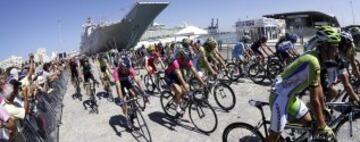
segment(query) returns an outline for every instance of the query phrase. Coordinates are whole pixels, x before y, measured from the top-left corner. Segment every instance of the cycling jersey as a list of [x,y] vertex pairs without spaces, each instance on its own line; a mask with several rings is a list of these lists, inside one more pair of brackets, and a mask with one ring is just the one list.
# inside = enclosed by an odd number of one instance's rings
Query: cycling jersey
[[293,43],[290,41],[285,41],[283,42],[282,42],[278,45],[277,52],[287,52],[287,50],[292,49],[294,49],[295,48]]
[[[196,68],[198,70],[202,70],[206,69],[206,65],[204,60],[203,60],[201,56],[200,56],[197,61]],[[199,49],[199,54],[206,57],[207,58],[211,56],[209,55],[213,52],[206,50],[202,45]]]
[[271,130],[275,132],[280,132],[283,130],[288,119],[294,118],[299,119],[303,117],[308,111],[306,106],[295,96],[300,93],[305,89],[310,86],[316,86],[320,85],[320,66],[317,55],[317,51],[309,51],[301,56],[292,63],[276,78],[275,89],[274,94],[270,95],[269,101],[271,106],[272,113],[271,120]]
[[155,52],[157,53],[150,54],[149,56],[145,56],[145,61],[147,61],[148,65],[152,68],[152,72],[156,72],[157,71],[155,63],[155,61],[159,59],[160,57],[159,53]]
[[114,80],[116,81],[120,81],[121,86],[121,90],[124,95],[125,93],[125,87],[128,90],[133,88],[134,86],[132,80],[136,75],[136,74],[135,70],[131,67],[129,68],[125,68],[121,69],[117,67],[114,70],[113,76],[114,74]]
[[245,55],[244,51],[246,51],[247,46],[241,42],[240,42],[236,44],[232,52],[232,57],[238,60],[239,59],[243,60],[244,58],[244,53]]
[[178,69],[185,69],[185,68],[189,69],[193,67],[193,65],[190,59],[187,63],[183,61],[182,61],[179,59],[174,59],[176,60],[172,61],[165,71],[165,81],[170,85],[174,83],[180,84],[181,83],[179,78],[177,76],[175,72]]
[[252,51],[256,54],[258,55],[262,55],[262,53],[259,48],[263,45],[262,44],[261,40],[258,40],[252,44],[251,47]]

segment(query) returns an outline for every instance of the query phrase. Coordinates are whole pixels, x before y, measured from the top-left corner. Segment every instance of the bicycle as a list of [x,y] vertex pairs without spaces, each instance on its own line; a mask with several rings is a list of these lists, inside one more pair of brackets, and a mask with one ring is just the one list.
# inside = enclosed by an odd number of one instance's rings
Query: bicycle
[[[123,102],[127,104],[127,109],[128,115],[130,118],[132,125],[133,126],[129,126],[131,130],[132,130],[139,133],[140,135],[144,137],[147,142],[151,142],[152,140],[151,136],[150,131],[146,122],[144,118],[140,109],[142,109],[141,108],[138,103],[138,98],[136,97],[130,97],[130,99]],[[127,96],[131,96],[133,95],[129,95]],[[136,119],[136,121],[133,120]]]
[[[106,97],[109,102],[113,102],[114,100],[114,98],[112,94],[111,83],[110,79],[108,74],[103,74],[102,81],[104,88],[105,91],[107,95],[107,97]],[[100,97],[99,98],[100,100]]]
[[[227,126],[223,132],[222,138],[223,142],[244,141],[265,142],[265,138],[269,136],[268,127],[270,121],[266,119],[263,108],[265,106],[269,106],[269,103],[265,102],[250,100],[249,103],[252,106],[257,108],[260,112],[262,117],[260,121],[254,126],[247,123],[241,122],[236,122],[231,124]],[[286,142],[292,141],[296,142],[311,141],[337,141],[336,138],[327,138],[321,135],[315,135],[315,131],[316,127],[314,121],[310,126],[306,126],[301,124],[290,123],[286,124],[283,134],[285,133],[287,137],[280,137],[281,141],[288,141]],[[328,123],[330,127],[333,126],[336,121],[331,120],[333,121]],[[264,128],[265,137],[264,136],[260,131],[261,126]],[[244,132],[248,132],[244,135],[240,136],[240,135],[246,133]],[[234,134],[231,132],[239,132]],[[243,130],[242,133],[238,131]],[[336,129],[335,132],[336,134]]]
[[240,62],[236,60],[234,60],[231,62],[227,64],[226,68],[228,69],[228,74],[227,72],[228,78],[232,81],[238,81],[240,77],[246,77],[250,74],[248,74],[250,66],[251,65],[253,64],[254,60],[255,59],[250,59],[241,64],[240,63]]
[[80,99],[78,100],[82,101],[82,97],[81,93],[80,82],[79,78],[74,78],[76,79],[72,79],[72,82],[74,86],[76,89],[75,95],[74,93],[72,96],[72,97],[75,101],[75,99]]
[[99,86],[99,83],[98,82],[94,82],[91,84],[90,82],[86,82],[85,84],[84,82],[84,87],[88,95],[89,93],[90,97],[89,99],[84,101],[83,104],[85,110],[87,110],[87,106],[89,106],[91,108],[90,113],[94,113],[98,114],[99,113],[98,109],[98,105],[95,97],[96,89],[96,85]]
[[160,93],[162,90],[162,85],[163,87],[165,83],[166,85],[165,78],[164,80],[165,73],[162,71],[160,71],[152,75],[146,74],[144,77],[144,82],[146,90],[150,92],[154,93],[155,89],[156,90]]
[[[180,107],[184,112],[188,107],[189,116],[192,123],[195,127],[195,128],[201,132],[206,133],[211,133],[215,131],[217,127],[218,121],[217,116],[214,109],[209,103],[205,101],[200,98],[195,97],[202,94],[200,93],[202,92],[198,92],[194,91],[193,95],[189,95],[193,93],[189,91],[188,95],[185,95],[184,96],[181,103]],[[162,108],[166,115],[170,117],[171,118],[176,119],[180,117],[182,117],[182,115],[179,116],[176,111],[175,95],[169,91],[166,91],[162,92],[160,97],[160,101]],[[203,127],[208,127],[206,126],[211,126],[207,129]],[[208,116],[211,115],[209,118],[205,116]],[[208,120],[203,120],[205,119],[210,119]],[[191,113],[194,112],[195,114]],[[196,121],[199,120],[199,122]]]
[[202,99],[207,102],[209,103],[209,96],[212,95],[213,95],[214,98],[217,105],[222,109],[228,112],[234,108],[236,104],[236,99],[235,94],[233,90],[230,86],[223,82],[220,82],[218,78],[216,76],[214,77],[209,77],[206,82],[206,84],[203,89],[201,89],[197,86],[196,85],[198,84],[195,79],[190,80],[191,84],[189,85],[191,86],[190,89],[193,90],[201,90],[200,93],[202,93]]
[[273,55],[267,57],[267,60],[258,60],[254,62],[250,66],[248,72],[250,79],[255,83],[261,83],[266,79],[267,79],[271,82],[270,83],[274,82],[276,75],[280,74],[283,68],[282,64],[280,62],[277,58],[277,57]]

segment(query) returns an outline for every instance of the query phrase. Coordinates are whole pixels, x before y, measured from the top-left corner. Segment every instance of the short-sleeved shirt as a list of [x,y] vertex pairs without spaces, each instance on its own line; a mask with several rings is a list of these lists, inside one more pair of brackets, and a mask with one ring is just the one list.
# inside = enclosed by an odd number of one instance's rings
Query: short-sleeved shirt
[[82,68],[82,70],[84,74],[91,73],[91,68],[90,64],[86,64],[88,65],[84,64]]
[[160,57],[159,53],[155,52],[157,53],[150,54],[150,55],[145,57],[145,58],[148,62],[149,65],[154,65],[155,61],[159,59]]
[[[201,55],[206,57],[207,58],[211,56],[209,55],[213,52],[206,50],[202,45],[199,49]],[[204,69],[206,68],[205,61],[201,58],[203,57],[199,57],[197,65],[199,66],[196,68],[200,69]]]
[[99,66],[102,67],[107,67],[107,65],[105,59],[99,59]]
[[180,59],[175,59],[175,60],[171,62],[167,68],[166,67],[165,74],[170,75],[168,74],[172,74],[175,70],[182,68],[188,68],[188,69],[192,67],[193,65],[191,60],[190,60],[186,63],[183,65],[182,66],[181,61],[178,60]]
[[280,79],[276,82],[275,86],[276,90],[282,90],[276,93],[283,95],[292,95],[297,94],[304,90],[305,89],[310,86],[316,86],[320,85],[320,63],[319,63],[316,51],[309,51],[301,56],[292,63],[279,75],[277,79]]
[[261,40],[259,40],[255,41],[251,46],[251,49],[256,50],[257,50],[261,47],[262,43]]
[[283,41],[285,42],[281,42],[278,46],[277,51],[280,52],[285,52],[289,49],[294,49],[294,44],[290,41]]
[[113,74],[114,76],[114,80],[117,81],[121,81],[130,80],[130,79],[135,77],[136,76],[136,72],[134,68],[131,67],[127,69],[127,72],[123,73],[125,72],[121,72],[119,68],[117,66],[114,70]]
[[69,63],[71,71],[73,71],[73,72],[77,71],[77,67],[78,67],[77,63],[74,61],[72,61]]
[[242,52],[246,50],[246,45],[245,45],[241,42],[240,42],[236,44],[232,52],[232,53],[234,57],[237,56],[245,54]]

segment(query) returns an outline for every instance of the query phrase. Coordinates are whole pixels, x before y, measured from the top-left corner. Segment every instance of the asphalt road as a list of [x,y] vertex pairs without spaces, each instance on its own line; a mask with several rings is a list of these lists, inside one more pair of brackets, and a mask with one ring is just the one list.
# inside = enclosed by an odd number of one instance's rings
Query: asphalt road
[[[216,108],[216,112],[218,119],[218,125],[216,130],[212,133],[208,135],[197,131],[191,123],[189,118],[186,114],[180,123],[178,124],[166,117],[161,107],[158,93],[150,97],[150,104],[143,113],[150,130],[153,142],[221,142],[222,134],[226,126],[234,122],[244,122],[252,124],[256,124],[261,118],[260,112],[255,108],[249,105],[248,102],[251,99],[263,101],[267,101],[268,99],[270,86],[266,86],[255,84],[251,81],[247,79],[241,79],[240,82],[232,84],[231,86],[235,93],[236,97],[236,105],[234,109],[229,112],[225,112],[218,108],[212,98],[210,98],[210,103]],[[98,100],[99,108],[99,114],[90,114],[88,109],[85,111],[81,101],[72,99],[71,95],[75,93],[75,90],[69,81],[67,92],[64,98],[64,106],[62,124],[60,127],[60,142],[92,142],[115,141],[133,142],[144,141],[141,137],[137,137],[137,135],[126,130],[126,123],[120,107],[104,99]],[[99,73],[98,69],[94,69],[95,78],[99,79]],[[269,108],[266,108],[266,116],[270,117],[270,113]],[[96,89],[98,93],[104,92],[101,87]],[[356,133],[360,132],[359,126],[357,126]],[[359,137],[356,137],[355,141],[359,141]],[[358,121],[356,124],[360,124]]]

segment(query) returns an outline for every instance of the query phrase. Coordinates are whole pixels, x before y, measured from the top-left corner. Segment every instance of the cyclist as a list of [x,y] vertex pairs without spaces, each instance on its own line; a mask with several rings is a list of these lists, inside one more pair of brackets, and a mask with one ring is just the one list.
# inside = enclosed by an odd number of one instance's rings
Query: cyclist
[[165,66],[158,52],[156,52],[155,46],[152,44],[147,48],[148,54],[149,55],[145,56],[145,67],[149,75],[152,75],[157,72],[157,69],[155,63],[157,61],[159,61],[162,68],[163,70],[165,67]]
[[267,54],[269,53],[265,50],[265,46],[273,55],[274,53],[270,47],[266,44],[268,39],[266,36],[264,36],[262,37],[258,40],[254,42],[251,46],[252,51],[256,54],[255,55],[260,57],[260,59],[264,59],[265,56],[264,55],[260,50],[261,48],[263,52],[268,56],[270,56],[270,54]]
[[250,55],[248,48],[249,50],[249,47],[247,43],[248,43],[252,40],[251,39],[249,36],[245,35],[235,46],[232,52],[232,56],[237,62],[238,60],[240,64],[242,64],[247,60],[251,58],[251,53]]
[[184,38],[181,43],[184,49],[183,50],[188,53],[185,54],[188,54],[191,59],[193,58],[194,52],[191,46],[191,40],[187,38]]
[[[133,97],[137,96],[136,95],[134,90],[134,84],[133,86],[132,80],[138,80],[136,76],[136,74],[135,70],[124,62],[122,61],[117,62],[119,63],[115,63],[115,68],[113,74],[116,85],[117,94],[120,99],[120,103],[117,105],[120,105],[122,108],[123,113],[125,116],[127,121],[127,125],[130,127],[132,127],[133,122],[132,122],[134,118],[131,117],[133,116],[129,116],[127,110],[127,104],[122,102],[125,102],[127,98],[124,96],[126,93],[125,89],[128,90],[129,93],[127,93]],[[148,96],[145,94],[144,94],[144,95]]]
[[190,70],[194,76],[198,81],[201,87],[202,86],[204,85],[204,82],[198,74],[192,63],[191,59],[190,58],[184,49],[180,47],[178,47],[175,52],[174,54],[174,58],[173,59],[168,66],[165,71],[165,80],[168,85],[175,91],[175,103],[177,104],[176,109],[176,111],[178,115],[182,115],[184,113],[183,112],[180,106],[180,101],[183,95],[189,92],[189,84],[186,82],[184,78],[184,74],[182,73],[181,69]]
[[100,55],[98,59],[100,69],[101,73],[100,77],[101,79],[101,83],[103,84],[104,90],[109,91],[108,93],[110,93],[109,95],[111,95],[110,87],[111,87],[110,84],[110,71],[108,62],[106,54],[102,54],[104,55]]
[[341,35],[341,41],[339,47],[339,51],[337,62],[337,69],[327,71],[323,76],[327,75],[329,79],[322,79],[322,81],[327,81],[323,84],[326,84],[325,88],[329,91],[329,99],[327,100],[331,100],[333,98],[339,97],[339,93],[335,88],[335,83],[337,79],[337,77],[339,77],[346,91],[350,96],[355,103],[360,104],[359,101],[359,96],[355,93],[349,80],[349,75],[346,69],[348,68],[349,64],[352,66],[353,71],[354,71],[357,78],[360,79],[360,73],[355,61],[355,56],[356,54],[352,36],[348,33],[342,32]]
[[[91,65],[88,58],[87,57],[83,57],[81,61],[82,72],[84,80],[84,83],[90,83],[90,79],[91,80],[94,82],[98,83],[98,82],[94,77],[92,72]],[[90,90],[86,90],[87,92],[87,96],[88,94],[90,97],[90,92],[88,92]]]
[[271,114],[270,136],[266,139],[270,142],[275,142],[279,140],[281,131],[283,131],[288,120],[292,121],[296,121],[307,124],[311,124],[312,119],[305,104],[295,96],[306,88],[310,88],[310,102],[316,117],[316,127],[317,131],[320,135],[324,135],[328,137],[334,137],[334,133],[330,127],[328,127],[324,119],[323,111],[325,110],[324,106],[323,94],[320,79],[320,66],[321,64],[325,65],[324,68],[330,68],[329,63],[334,60],[338,51],[338,47],[341,39],[340,34],[333,30],[321,29],[315,34],[318,36],[319,42],[316,50],[307,52],[298,58],[283,71],[276,79],[274,89],[269,98],[272,113]]
[[356,46],[357,50],[358,49],[360,48],[360,28],[356,27],[353,27],[350,31],[351,35],[353,36],[354,42]]
[[276,49],[276,54],[283,63],[285,66],[290,63],[290,60],[295,57],[298,57],[299,55],[300,54],[296,51],[294,43],[295,44],[297,42],[298,36],[295,34],[287,34],[287,36],[283,39],[278,42],[275,47]]
[[79,70],[77,62],[75,58],[71,58],[69,63],[71,74],[71,80],[72,82],[76,81],[79,82],[81,81],[81,77],[79,77]]
[[[208,38],[206,42],[201,46],[199,48],[199,53],[197,54],[201,55],[196,59],[194,59],[195,63],[196,63],[195,65],[201,77],[202,77],[206,70],[207,71],[211,74],[209,75],[217,75],[216,69],[210,65],[210,60],[215,62],[215,64],[216,64],[219,58],[217,54],[217,51],[215,51],[217,46],[217,43],[214,38]],[[225,63],[222,64],[225,65]]]

